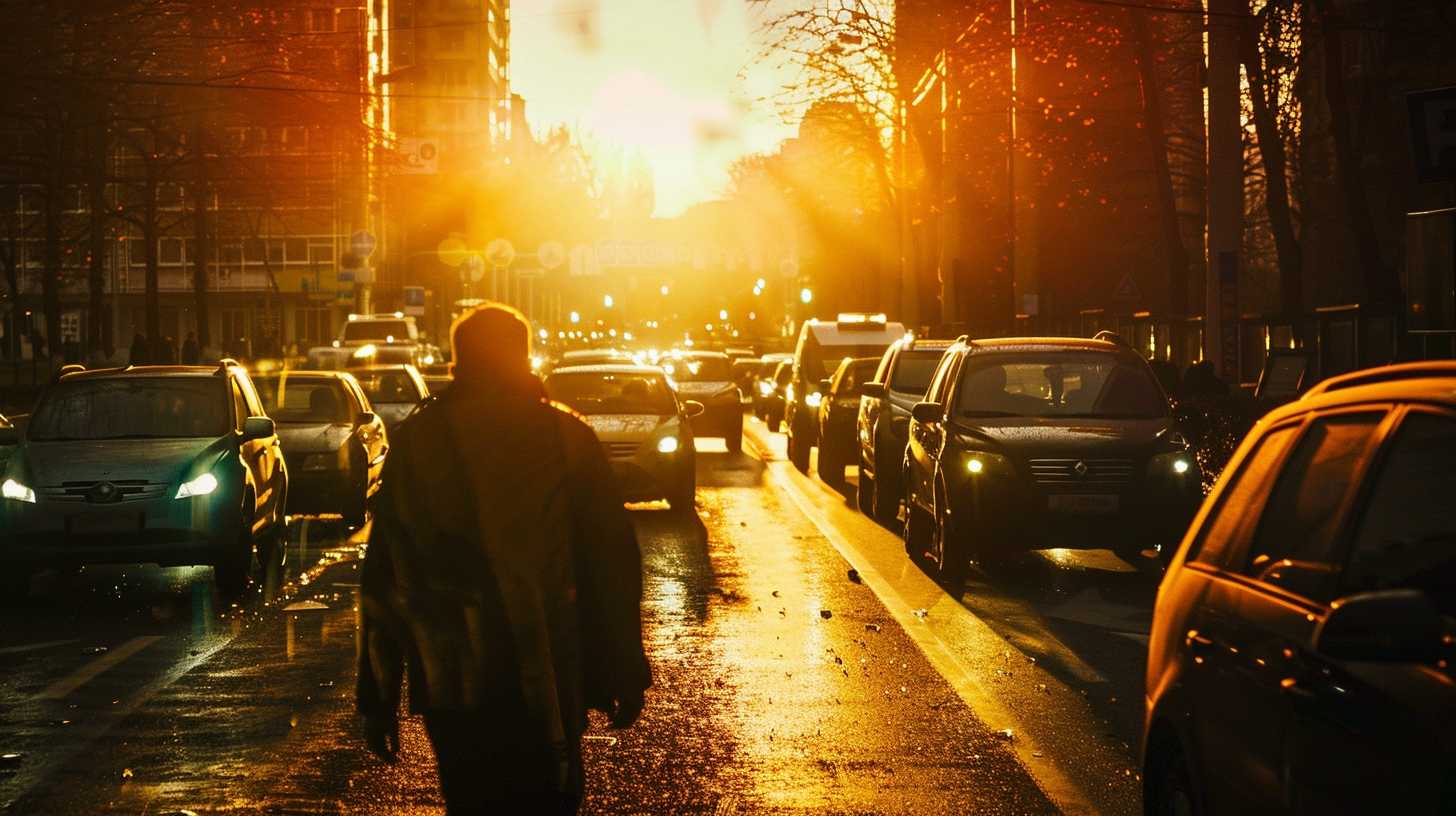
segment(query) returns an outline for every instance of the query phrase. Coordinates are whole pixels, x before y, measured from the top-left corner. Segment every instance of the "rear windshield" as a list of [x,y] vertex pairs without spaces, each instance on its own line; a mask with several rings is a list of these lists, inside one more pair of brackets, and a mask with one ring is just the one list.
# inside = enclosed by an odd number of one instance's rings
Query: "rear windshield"
[[1168,414],[1167,403],[1146,365],[1129,361],[1108,353],[1030,352],[1000,355],[971,361],[962,376],[957,409],[959,415],[967,418],[1004,416],[1114,418],[1157,418]]
[[342,383],[332,378],[299,378],[284,376],[280,377],[254,377],[253,382],[269,416],[279,423],[344,423],[353,421],[349,398]]
[[896,361],[889,385],[890,390],[900,393],[915,395],[924,395],[928,389],[930,381],[943,355],[943,350],[926,350],[924,351],[905,351],[900,353]]
[[63,381],[48,389],[30,421],[27,436],[36,441],[88,440],[136,438],[218,437],[232,428],[232,416],[226,392],[227,378],[219,376],[202,377],[129,377],[110,379],[86,379]]
[[404,371],[366,372],[355,372],[357,379],[371,403],[415,403],[423,399],[425,395],[420,393],[413,379]]
[[665,416],[677,413],[676,399],[663,376],[656,373],[614,373],[578,372],[553,374],[545,380],[545,388],[550,398],[562,403],[583,414],[647,414]]
[[705,357],[687,357],[663,362],[664,368],[674,380],[681,382],[719,382],[732,380],[732,367],[728,358]]
[[805,353],[801,363],[805,380],[821,379],[831,377],[837,370],[842,361],[847,358],[880,358],[889,346],[885,345],[824,346]]
[[410,340],[409,323],[401,318],[394,320],[366,320],[350,321],[344,326],[343,337],[344,341],[363,341],[404,342]]

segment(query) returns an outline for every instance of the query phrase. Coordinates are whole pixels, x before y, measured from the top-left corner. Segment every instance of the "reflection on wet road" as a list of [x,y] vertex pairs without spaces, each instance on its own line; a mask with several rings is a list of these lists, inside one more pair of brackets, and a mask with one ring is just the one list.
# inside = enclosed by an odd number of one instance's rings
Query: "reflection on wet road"
[[[655,680],[642,721],[627,731],[610,731],[599,719],[587,737],[588,813],[964,813],[1131,812],[1138,809],[1132,766],[1143,644],[1156,571],[1100,553],[1044,553],[971,581],[960,599],[950,597],[907,560],[896,535],[873,524],[820,482],[798,475],[782,460],[782,439],[752,422],[745,454],[729,454],[717,440],[699,442],[699,496],[695,514],[652,504],[632,507],[644,559],[644,631]],[[364,754],[352,705],[358,541],[333,526],[295,525],[287,565],[234,606],[213,594],[209,569],[108,568],[39,576],[28,599],[0,604],[0,754],[19,754],[0,763],[0,812],[61,814],[210,813],[443,813],[428,746],[418,722],[405,721],[400,763],[389,766]]]

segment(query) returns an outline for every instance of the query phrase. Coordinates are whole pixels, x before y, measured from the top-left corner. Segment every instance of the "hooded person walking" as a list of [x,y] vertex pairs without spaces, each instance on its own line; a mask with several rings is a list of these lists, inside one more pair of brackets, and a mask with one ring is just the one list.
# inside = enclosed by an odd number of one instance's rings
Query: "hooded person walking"
[[521,313],[492,303],[464,315],[452,328],[455,383],[393,431],[361,578],[362,647],[358,671],[358,704],[369,749],[392,762],[396,754],[402,680],[408,675],[409,712],[423,715],[448,813],[576,813],[583,791],[580,741],[590,708],[606,712],[617,729],[630,725],[640,714],[650,674],[640,635],[641,561],[635,535],[601,446],[588,426],[570,412],[549,402],[529,367],[529,327]]

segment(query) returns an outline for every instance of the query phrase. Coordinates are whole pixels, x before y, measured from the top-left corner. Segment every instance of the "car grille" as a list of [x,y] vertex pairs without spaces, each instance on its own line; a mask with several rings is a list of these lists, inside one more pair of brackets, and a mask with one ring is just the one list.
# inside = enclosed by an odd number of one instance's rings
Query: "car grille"
[[160,498],[165,495],[168,487],[167,483],[138,480],[114,480],[109,483],[114,487],[113,497],[108,498],[98,493],[96,489],[101,481],[67,481],[58,486],[43,487],[38,491],[39,497],[48,501],[83,503],[113,503],[148,500]]
[[627,458],[635,456],[641,445],[639,442],[607,442],[603,445],[609,458]]
[[[1031,459],[1029,464],[1032,475],[1038,485],[1056,489],[1077,489],[1086,488],[1113,489],[1125,487],[1133,480],[1135,464],[1132,459],[1060,459]],[[1078,462],[1085,466],[1085,472],[1079,472]]]

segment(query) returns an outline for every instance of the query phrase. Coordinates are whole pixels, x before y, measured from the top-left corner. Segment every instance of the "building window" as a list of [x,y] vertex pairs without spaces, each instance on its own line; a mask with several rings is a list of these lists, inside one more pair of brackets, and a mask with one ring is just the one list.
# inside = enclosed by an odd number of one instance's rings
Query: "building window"
[[303,264],[308,262],[308,247],[306,239],[302,238],[289,238],[285,240],[285,248],[286,262],[290,264]]
[[336,32],[335,10],[330,8],[323,9],[310,9],[308,16],[308,30],[312,32]]
[[183,251],[184,241],[180,238],[160,238],[159,243],[159,263],[164,266],[171,265],[181,265],[183,261]]
[[307,345],[326,345],[332,337],[333,333],[331,322],[331,310],[327,308],[309,308],[301,307],[296,310],[295,323],[295,329],[296,339],[300,346]]

